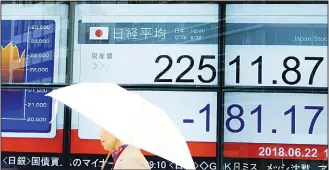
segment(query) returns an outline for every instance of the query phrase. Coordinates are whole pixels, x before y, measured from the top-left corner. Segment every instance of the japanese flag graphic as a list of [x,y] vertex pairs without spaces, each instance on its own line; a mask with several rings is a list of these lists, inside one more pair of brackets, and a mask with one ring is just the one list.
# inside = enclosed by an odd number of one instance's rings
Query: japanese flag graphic
[[107,27],[90,27],[89,39],[92,40],[108,40],[109,32],[109,28]]

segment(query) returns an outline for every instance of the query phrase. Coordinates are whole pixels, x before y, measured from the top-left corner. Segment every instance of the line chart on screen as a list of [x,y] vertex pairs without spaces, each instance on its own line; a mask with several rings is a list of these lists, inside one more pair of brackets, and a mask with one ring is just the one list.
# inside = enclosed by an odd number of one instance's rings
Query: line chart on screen
[[[2,82],[10,84],[15,83],[43,83],[54,83],[55,68],[55,53],[56,49],[55,44],[57,40],[56,37],[56,20],[33,20],[1,20],[1,31],[2,38],[1,45],[2,59],[1,68],[1,76]],[[1,95],[4,100],[1,103],[3,106],[1,119],[2,121],[2,132],[11,133],[23,133],[25,134],[40,133],[46,134],[51,132],[52,126],[49,122],[51,119],[53,101],[43,95],[51,91],[48,89],[3,89]]]
[[51,20],[2,20],[2,40],[1,44],[2,48],[2,71],[1,78],[4,83],[53,83],[55,46],[55,21]]

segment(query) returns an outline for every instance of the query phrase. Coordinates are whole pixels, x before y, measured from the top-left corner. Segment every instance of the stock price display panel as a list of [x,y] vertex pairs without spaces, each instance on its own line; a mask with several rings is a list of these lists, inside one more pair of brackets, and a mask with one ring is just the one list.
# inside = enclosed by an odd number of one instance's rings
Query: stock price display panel
[[[50,5],[31,5],[5,4],[2,9],[1,32],[1,47],[2,52],[1,79],[3,83],[42,83],[46,84],[55,83],[63,83],[65,78],[63,73],[65,70],[66,32],[60,30],[66,30],[67,16],[67,5],[62,4]],[[43,95],[50,92],[52,89],[1,89],[1,99],[2,112],[1,117],[2,145],[1,149],[2,153],[2,167],[31,166],[35,167],[44,166],[51,166],[51,156],[53,160],[57,159],[62,151],[63,105],[59,105],[59,113],[56,122],[50,123],[54,109],[52,99]],[[54,153],[51,155],[46,155],[40,153]],[[31,153],[36,154],[32,157],[27,153]],[[38,154],[42,157],[36,158]],[[41,160],[49,162],[42,163]]]
[[[327,165],[322,163],[327,159],[327,94],[289,93],[262,93],[240,92],[226,92],[224,103],[224,157],[229,158],[239,158],[247,162],[239,164],[254,169],[262,169],[289,168],[293,170],[309,169],[314,170],[326,169]],[[267,165],[260,164],[260,159],[273,159],[272,161],[267,160]],[[227,162],[225,168],[228,170],[229,166]],[[232,159],[233,162],[237,160]]]
[[249,5],[228,5],[226,32],[225,57],[225,85],[230,86],[283,86],[306,87],[327,87],[327,51],[328,39],[327,14],[326,5]]
[[[147,100],[165,110],[173,121],[179,128],[187,141],[191,153],[193,157],[198,170],[209,169],[216,169],[216,142],[217,120],[217,92],[197,91],[133,91],[134,93],[139,94]],[[73,168],[100,168],[105,158],[107,153],[101,145],[98,135],[101,128],[85,117],[74,114],[73,119],[74,123],[71,128],[78,128],[72,132],[71,141],[72,141],[71,148],[73,155],[70,161]],[[159,158],[147,152],[143,152],[149,162],[152,169],[182,169],[182,168],[168,161]],[[112,161],[109,161],[109,167],[112,167]],[[149,137],[153,137],[151,133]],[[88,155],[81,155],[83,154],[90,154]]]
[[295,89],[303,89],[303,92],[297,93],[292,89],[279,92],[224,92],[224,170],[238,169],[259,170],[323,170],[328,169],[327,158],[327,93],[317,94],[304,87],[327,87],[327,9],[326,5],[302,4],[297,5],[277,4],[245,4],[243,5],[227,5],[227,27],[225,66],[225,83],[226,87],[235,86],[253,86],[261,91],[264,86],[286,87],[291,85]]
[[210,85],[214,86],[218,85],[218,9],[218,5],[214,4],[206,4],[202,5],[198,4],[190,5],[186,4],[174,5],[132,5],[134,6],[115,4],[117,5],[79,5],[76,14],[76,24],[74,62],[74,82],[110,82],[120,84],[188,85]]
[[[218,24],[219,8],[217,4],[146,4],[140,5],[78,4],[75,10],[74,69],[73,67],[74,82],[109,82],[119,84],[148,85],[177,85],[218,86]],[[198,169],[216,169],[216,138],[217,92],[186,92],[174,91],[166,92],[142,91],[141,95],[168,111],[187,139]],[[92,169],[100,168],[107,154],[102,147],[97,136],[99,132],[99,127],[74,111],[72,115],[71,150],[71,167],[79,169],[88,167]],[[159,169],[179,169],[177,166],[148,153],[144,152],[152,168]]]

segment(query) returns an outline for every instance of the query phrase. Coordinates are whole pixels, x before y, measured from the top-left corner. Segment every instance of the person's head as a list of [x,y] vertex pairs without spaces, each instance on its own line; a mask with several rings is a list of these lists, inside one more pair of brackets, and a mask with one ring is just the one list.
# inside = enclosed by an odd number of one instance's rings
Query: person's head
[[103,128],[102,128],[99,134],[101,142],[102,146],[103,144],[104,149],[110,152],[111,152],[115,149],[121,146],[122,144],[122,142],[114,136],[108,132]]

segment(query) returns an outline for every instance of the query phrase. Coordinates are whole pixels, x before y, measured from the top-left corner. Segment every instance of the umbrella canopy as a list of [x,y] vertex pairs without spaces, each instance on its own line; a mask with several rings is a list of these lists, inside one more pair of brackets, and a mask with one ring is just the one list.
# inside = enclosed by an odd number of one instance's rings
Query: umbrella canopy
[[128,91],[115,84],[109,83],[81,83],[57,89],[45,95],[55,99],[70,107],[105,129],[126,144],[132,145],[139,148],[159,156],[187,169],[196,169],[188,147],[186,141],[179,130],[168,116],[165,111],[149,102],[137,94]]

